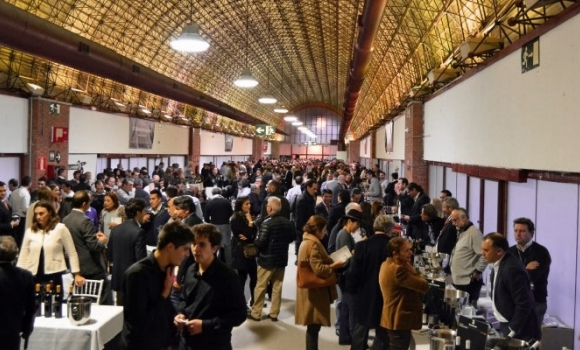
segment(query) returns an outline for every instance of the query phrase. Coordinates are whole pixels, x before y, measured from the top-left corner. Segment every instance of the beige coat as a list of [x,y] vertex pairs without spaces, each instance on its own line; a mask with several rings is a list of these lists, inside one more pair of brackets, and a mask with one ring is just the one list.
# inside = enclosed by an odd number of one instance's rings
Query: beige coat
[[379,282],[384,301],[382,314],[380,323],[382,327],[391,330],[406,330],[421,329],[422,325],[422,294],[426,294],[429,289],[428,282],[418,273],[412,273],[406,268],[396,263],[392,258],[388,258],[381,266],[379,274]]
[[[319,324],[325,326],[331,326],[330,315],[330,306],[337,297],[336,286],[331,287],[315,288],[297,288],[297,296],[295,312],[295,324],[300,325],[306,325]],[[309,261],[314,273],[320,277],[327,278],[334,272],[329,266],[332,262],[322,244],[318,238],[312,234],[305,233],[298,253],[298,261]]]

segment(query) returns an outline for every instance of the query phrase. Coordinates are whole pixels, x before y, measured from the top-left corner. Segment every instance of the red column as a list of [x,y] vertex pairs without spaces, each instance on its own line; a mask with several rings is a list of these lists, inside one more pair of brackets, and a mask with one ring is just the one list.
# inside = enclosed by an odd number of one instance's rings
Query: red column
[[[23,174],[27,174],[31,176],[33,185],[35,187],[37,179],[43,176],[47,176],[49,166],[57,166],[67,168],[69,157],[69,146],[68,142],[60,143],[52,142],[51,135],[54,127],[69,128],[70,116],[70,105],[55,101],[35,97],[30,99],[29,108],[29,112],[32,117],[30,122],[29,139],[30,148],[29,153],[24,156],[23,161]],[[49,159],[52,151],[55,155],[59,153],[61,157],[60,162]],[[58,109],[54,106],[52,114],[50,107],[51,104],[58,104]]]
[[264,152],[265,150],[263,149],[266,144],[266,141],[260,138],[253,138],[252,149],[252,156],[255,161],[264,157]]
[[356,162],[360,161],[360,140],[353,140],[352,142],[351,140],[347,146],[348,150],[348,158],[349,162]]
[[411,182],[415,182],[424,188],[425,193],[428,193],[428,169],[427,164],[424,160],[423,156],[424,146],[424,107],[422,102],[418,101],[413,101],[408,106],[405,112],[405,175]]

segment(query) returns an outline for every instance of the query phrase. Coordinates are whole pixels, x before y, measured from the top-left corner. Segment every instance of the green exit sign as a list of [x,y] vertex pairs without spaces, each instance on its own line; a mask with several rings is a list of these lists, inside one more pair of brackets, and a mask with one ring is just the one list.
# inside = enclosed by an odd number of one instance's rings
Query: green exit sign
[[275,134],[275,128],[271,126],[263,124],[257,124],[255,127],[255,134],[259,136],[267,136]]

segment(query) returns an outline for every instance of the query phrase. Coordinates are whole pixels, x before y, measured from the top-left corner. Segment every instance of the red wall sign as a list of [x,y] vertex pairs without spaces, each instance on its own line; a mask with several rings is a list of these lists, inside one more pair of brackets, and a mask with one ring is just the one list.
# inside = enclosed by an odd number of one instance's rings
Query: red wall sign
[[68,134],[69,130],[68,127],[52,127],[51,138],[51,142],[56,143],[64,143],[68,142]]

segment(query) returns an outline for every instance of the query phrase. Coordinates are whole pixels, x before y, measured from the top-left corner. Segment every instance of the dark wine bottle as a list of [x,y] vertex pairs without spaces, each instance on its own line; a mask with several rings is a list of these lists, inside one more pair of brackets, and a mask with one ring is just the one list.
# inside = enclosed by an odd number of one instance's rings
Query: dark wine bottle
[[34,298],[36,310],[36,312],[35,316],[41,316],[42,314],[42,298],[41,283],[40,285],[39,283],[35,285],[35,291]]
[[54,312],[54,317],[57,318],[62,318],[62,311],[63,295],[61,287],[62,286],[57,284],[56,289],[54,296],[53,308]]
[[44,303],[44,316],[47,317],[52,317],[53,296],[50,284],[46,284],[45,288]]

